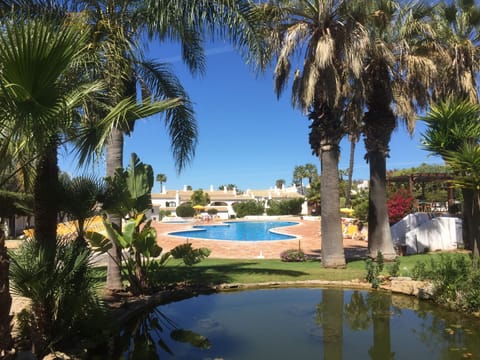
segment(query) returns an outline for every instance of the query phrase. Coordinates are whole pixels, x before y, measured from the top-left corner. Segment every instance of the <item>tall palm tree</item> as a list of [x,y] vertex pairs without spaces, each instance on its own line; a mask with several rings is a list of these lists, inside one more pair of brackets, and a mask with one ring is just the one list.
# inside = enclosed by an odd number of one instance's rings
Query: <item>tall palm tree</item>
[[[465,99],[474,104],[478,104],[478,97],[477,78],[480,68],[480,7],[475,1],[462,1],[457,0],[449,2],[441,2],[434,13],[435,39],[438,46],[435,61],[440,64],[438,80],[435,85],[433,95],[437,102],[450,102],[449,98],[454,97],[461,100]],[[472,216],[472,194],[470,188],[462,187],[464,202],[463,210],[463,235],[466,246],[475,245],[471,241],[471,225],[474,220]]]
[[[62,136],[73,122],[75,109],[90,93],[96,89],[95,85],[82,82],[64,81],[86,53],[86,37],[82,33],[79,26],[50,22],[42,18],[15,18],[1,18],[0,48],[0,158],[11,156],[20,163],[24,160],[35,158],[36,172],[33,191],[34,195],[35,236],[48,257],[46,265],[53,266],[53,259],[55,251],[58,204],[57,191],[58,179],[57,156],[57,148]],[[5,327],[10,308],[8,289],[8,267],[6,273],[2,272],[0,281],[2,290],[0,299],[2,310],[1,318],[2,337],[1,350],[8,350],[8,338]]]
[[[214,34],[222,36],[228,35],[232,42],[241,47],[248,47],[249,53],[256,54],[262,52],[262,47],[256,34],[254,18],[250,15],[251,4],[246,1],[219,0],[215,1],[199,0],[195,1],[169,0],[129,1],[99,0],[95,1],[74,1],[78,10],[87,14],[88,21],[92,26],[92,39],[103,58],[102,67],[93,72],[109,84],[108,99],[113,104],[125,96],[144,99],[147,94],[154,99],[181,98],[182,103],[165,112],[165,120],[172,143],[173,156],[179,172],[193,157],[197,139],[197,127],[192,105],[184,89],[167,64],[157,62],[145,59],[142,51],[146,40],[162,40],[167,39],[180,42],[182,49],[182,59],[192,73],[201,75],[205,70],[205,56],[203,50],[204,33]],[[117,124],[109,129],[109,136],[106,143],[96,141],[97,149],[106,144],[107,176],[113,177],[116,170],[123,166],[123,136],[133,131],[134,121],[130,121],[121,126]],[[116,256],[118,260],[109,262],[107,277],[107,287],[111,289],[121,289],[118,251],[114,246],[111,251],[111,257]],[[121,218],[110,213],[110,221],[119,231],[121,227]],[[102,112],[95,114],[102,117]]]
[[156,181],[160,183],[160,192],[163,192],[163,183],[167,181],[167,176],[165,174],[159,173],[161,174],[157,174],[156,179]]
[[349,103],[346,105],[345,116],[348,138],[350,143],[349,164],[347,176],[347,185],[345,203],[345,207],[351,207],[351,195],[353,180],[354,161],[356,145],[360,138],[362,127],[362,117],[364,105],[364,100],[362,96],[362,89],[361,82],[357,81],[352,88],[353,92]]
[[[33,20],[24,18],[17,20],[7,19],[3,21],[0,37],[0,51],[1,81],[0,98],[2,110],[0,116],[0,132],[4,135],[1,140],[3,145],[9,143],[15,147],[13,154],[17,159],[36,158],[36,175],[33,192],[34,196],[35,232],[37,240],[47,247],[55,246],[58,205],[58,182],[57,147],[64,138],[68,129],[74,127],[75,119],[74,112],[91,93],[99,90],[99,86],[93,83],[85,83],[80,77],[76,83],[70,74],[78,69],[81,61],[87,54],[87,38],[81,30],[80,25],[71,23],[67,26],[61,23],[48,22],[44,19]],[[5,151],[9,146],[0,146]]]
[[298,166],[295,166],[293,174],[293,182],[296,186],[300,186],[300,193],[303,194],[304,194],[303,184],[303,180],[306,176],[306,174],[305,167],[301,165],[296,165]]
[[321,208],[322,262],[324,267],[345,267],[345,260],[340,222],[339,186],[338,165],[339,161],[340,141],[345,134],[345,127],[342,119],[345,101],[349,94],[349,80],[359,75],[362,67],[362,58],[367,41],[365,29],[356,19],[356,1],[301,1],[272,1],[267,4],[258,4],[264,15],[273,17],[268,35],[271,40],[270,45],[276,58],[275,77],[275,92],[279,97],[289,83],[289,75],[293,68],[294,75],[292,89],[292,105],[305,113],[311,121],[309,140],[313,154],[319,157],[321,164],[321,188],[322,204]]
[[397,124],[397,117],[405,121],[409,130],[413,132],[416,109],[428,106],[429,90],[433,82],[436,69],[434,62],[426,56],[430,53],[430,43],[426,37],[432,31],[427,20],[431,10],[421,2],[402,6],[402,1],[378,0],[364,2],[362,7],[365,12],[370,41],[362,75],[367,110],[363,118],[365,139],[366,157],[370,170],[369,202],[368,223],[369,227],[368,248],[370,256],[375,257],[379,251],[389,260],[395,257],[388,219],[386,183],[386,159],[390,151],[389,146],[391,135]]
[[435,8],[433,24],[437,49],[435,60],[440,64],[438,68],[439,74],[434,90],[434,97],[436,101],[446,101],[448,97],[453,96],[460,99],[467,99],[473,103],[478,103],[478,97],[477,76],[480,69],[480,7],[476,1],[453,0],[455,1],[442,1]]

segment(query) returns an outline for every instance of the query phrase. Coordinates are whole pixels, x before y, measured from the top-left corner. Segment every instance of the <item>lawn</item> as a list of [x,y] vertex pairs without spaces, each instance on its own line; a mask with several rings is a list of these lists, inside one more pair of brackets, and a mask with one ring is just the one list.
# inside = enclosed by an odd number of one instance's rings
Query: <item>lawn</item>
[[[159,270],[156,274],[162,283],[167,284],[186,282],[209,285],[243,283],[283,282],[317,280],[339,281],[354,280],[363,280],[366,274],[365,261],[361,260],[349,261],[345,269],[324,269],[318,261],[296,262],[285,262],[275,259],[254,259],[250,260],[242,259],[235,260],[229,259],[206,259],[190,268],[173,260]],[[409,276],[416,263],[437,256],[437,253],[400,257],[400,276]],[[386,263],[383,274],[388,275],[392,264]],[[99,280],[105,277],[105,268],[99,268]]]

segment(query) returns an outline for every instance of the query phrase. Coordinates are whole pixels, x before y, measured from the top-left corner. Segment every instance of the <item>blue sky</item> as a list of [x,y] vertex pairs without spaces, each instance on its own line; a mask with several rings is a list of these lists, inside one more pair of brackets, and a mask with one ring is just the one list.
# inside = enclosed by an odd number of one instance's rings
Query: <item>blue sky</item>
[[[266,189],[272,187],[277,179],[284,179],[287,185],[291,184],[294,166],[313,162],[320,170],[319,158],[312,155],[308,141],[309,121],[300,111],[291,108],[289,88],[278,101],[273,90],[272,70],[262,75],[256,75],[240,56],[227,45],[215,43],[207,47],[207,73],[203,76],[192,77],[180,60],[178,47],[163,45],[161,54],[157,47],[152,49],[150,56],[170,63],[194,103],[199,132],[198,144],[194,160],[178,175],[171,154],[170,143],[162,118],[156,117],[136,122],[134,133],[125,139],[124,159],[127,164],[131,153],[135,151],[142,161],[152,165],[155,174],[163,173],[167,175],[166,189],[182,189],[184,185],[190,185],[195,189],[209,189],[212,184],[216,190],[221,184],[235,184],[240,190],[255,189]],[[410,137],[402,124],[392,136],[390,157],[387,161],[387,169],[412,167],[425,163],[442,163],[439,158],[432,157],[420,147],[420,136],[425,126],[418,121],[414,136]],[[362,138],[357,146],[354,171],[354,179],[368,179],[368,167],[364,159],[365,151]],[[75,170],[71,156],[60,155],[59,161],[61,169],[73,174],[92,171],[104,176],[104,169],[101,164],[84,170]],[[349,143],[343,140],[340,169],[348,169]],[[155,183],[154,192],[159,191],[159,184]]]

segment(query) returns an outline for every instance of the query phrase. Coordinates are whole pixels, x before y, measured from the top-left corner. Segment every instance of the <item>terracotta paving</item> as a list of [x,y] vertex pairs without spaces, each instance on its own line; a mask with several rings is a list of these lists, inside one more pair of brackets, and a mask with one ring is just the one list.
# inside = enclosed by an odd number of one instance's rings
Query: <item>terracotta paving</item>
[[[297,239],[274,241],[257,241],[251,242],[243,241],[209,240],[188,238],[188,243],[192,243],[194,248],[201,247],[208,247],[211,251],[210,258],[249,259],[258,258],[262,256],[268,259],[278,259],[282,251],[289,249],[297,249],[300,241],[300,248],[307,254],[316,256],[320,255],[321,247],[320,224],[320,220],[299,220],[298,218],[294,219],[299,224],[288,227],[282,227],[278,232],[297,236]],[[185,243],[187,239],[168,235],[169,232],[191,229],[192,224],[170,224],[158,222],[152,223],[157,231],[157,239],[160,246],[166,251],[180,244]],[[367,243],[363,241],[348,239],[344,239],[344,245],[346,257],[350,259],[365,256],[367,251]],[[202,223],[194,223],[197,225]]]

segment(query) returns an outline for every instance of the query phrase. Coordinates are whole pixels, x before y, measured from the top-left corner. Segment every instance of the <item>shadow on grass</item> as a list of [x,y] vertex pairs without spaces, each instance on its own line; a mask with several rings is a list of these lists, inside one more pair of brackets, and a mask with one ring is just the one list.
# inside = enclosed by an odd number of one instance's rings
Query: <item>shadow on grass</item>
[[274,269],[261,267],[261,263],[247,262],[234,263],[203,266],[195,266],[191,267],[183,266],[169,266],[161,269],[158,273],[158,280],[164,283],[190,282],[197,283],[214,285],[231,282],[235,276],[250,275],[253,277],[256,275],[269,275],[286,276],[294,278],[307,275],[307,272],[284,269]]

